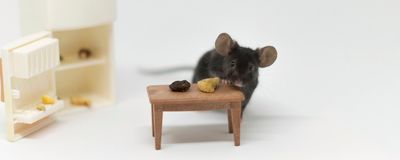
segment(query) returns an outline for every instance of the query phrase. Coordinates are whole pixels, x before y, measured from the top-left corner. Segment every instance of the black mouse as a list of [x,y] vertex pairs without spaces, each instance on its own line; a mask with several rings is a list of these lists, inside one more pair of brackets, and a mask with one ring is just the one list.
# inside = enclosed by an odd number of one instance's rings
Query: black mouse
[[215,48],[205,53],[200,59],[195,69],[192,81],[194,83],[205,78],[218,77],[232,85],[239,87],[242,92],[244,93],[245,99],[242,103],[242,115],[252,95],[258,84],[259,68],[264,68],[273,64],[277,57],[277,52],[274,46],[268,46],[261,48],[253,49],[241,46],[226,33],[221,33],[217,38],[215,42]]

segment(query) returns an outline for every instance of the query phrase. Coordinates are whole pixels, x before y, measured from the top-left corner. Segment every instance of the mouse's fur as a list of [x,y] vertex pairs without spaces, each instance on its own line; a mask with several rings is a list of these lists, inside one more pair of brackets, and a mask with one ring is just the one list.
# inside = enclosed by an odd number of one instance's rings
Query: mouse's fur
[[193,83],[206,78],[215,77],[219,77],[233,85],[238,86],[245,95],[245,99],[242,103],[242,114],[258,84],[258,78],[259,74],[258,67],[263,68],[272,65],[275,61],[277,57],[277,52],[275,48],[271,46],[269,46],[254,50],[246,47],[242,47],[227,34],[222,32],[215,41],[215,48],[205,53],[200,59],[196,67],[192,81]]

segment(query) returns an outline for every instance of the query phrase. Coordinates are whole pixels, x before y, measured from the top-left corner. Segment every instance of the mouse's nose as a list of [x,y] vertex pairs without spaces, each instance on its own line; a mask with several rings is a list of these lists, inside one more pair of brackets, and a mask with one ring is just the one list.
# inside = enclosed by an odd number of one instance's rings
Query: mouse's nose
[[232,80],[234,80],[238,79],[239,75],[238,71],[233,71],[231,75]]

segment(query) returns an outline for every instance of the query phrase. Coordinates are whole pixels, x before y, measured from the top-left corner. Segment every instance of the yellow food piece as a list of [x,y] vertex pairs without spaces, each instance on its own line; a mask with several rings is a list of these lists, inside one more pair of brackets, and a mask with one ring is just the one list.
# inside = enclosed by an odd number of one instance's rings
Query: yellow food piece
[[43,104],[54,104],[55,103],[55,99],[47,95],[43,95],[41,98]]
[[198,89],[203,92],[210,93],[215,92],[215,90],[218,86],[220,82],[220,79],[217,77],[213,78],[209,78],[201,80],[197,82]]
[[46,109],[46,107],[44,105],[40,104],[36,106],[36,109],[40,111],[45,111]]
[[91,100],[87,98],[81,97],[72,97],[71,96],[70,101],[72,105],[76,105],[90,107],[91,105]]

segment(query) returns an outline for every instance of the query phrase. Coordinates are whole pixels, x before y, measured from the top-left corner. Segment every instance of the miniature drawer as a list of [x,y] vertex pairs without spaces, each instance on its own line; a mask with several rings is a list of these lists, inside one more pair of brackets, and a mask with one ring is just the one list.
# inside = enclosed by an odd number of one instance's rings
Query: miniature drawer
[[50,38],[46,38],[34,42],[28,45],[19,48],[12,51],[13,69],[13,76],[20,78],[26,78],[24,79],[30,78],[36,75],[55,68],[60,63],[59,58],[59,48],[57,39]]
[[48,19],[47,28],[54,31],[66,30],[91,27],[108,23],[112,23],[115,19],[115,10],[116,4],[115,0],[62,0],[64,1],[56,0],[51,1],[47,1],[47,5],[48,9],[47,16]]

